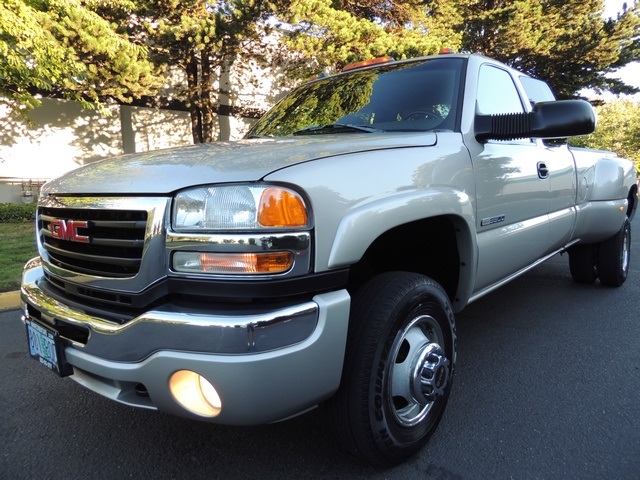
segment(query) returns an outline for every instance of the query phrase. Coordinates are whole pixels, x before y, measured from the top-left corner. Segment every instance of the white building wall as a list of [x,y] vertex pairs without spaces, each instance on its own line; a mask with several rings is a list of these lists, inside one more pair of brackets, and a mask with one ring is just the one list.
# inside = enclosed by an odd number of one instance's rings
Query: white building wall
[[[192,144],[189,112],[114,105],[106,106],[104,111],[83,110],[77,103],[68,100],[42,98],[42,105],[30,113],[28,123],[10,118],[0,105],[0,203],[25,201],[22,195],[25,182],[48,180],[87,163],[120,154],[147,151]],[[220,71],[214,72],[214,90],[220,92],[214,96],[214,101],[235,108],[247,108],[264,111],[276,102],[291,86],[285,75],[282,62],[290,60],[278,50],[276,39],[269,38],[264,49],[272,49],[273,61],[266,65],[241,57],[236,59],[227,78],[220,78]],[[235,140],[241,138],[256,120],[237,116],[215,116],[214,140]],[[179,71],[169,77],[170,83],[179,83],[183,80]]]
[[80,166],[104,158],[125,153],[154,150],[192,143],[189,114],[185,112],[126,106],[107,106],[103,112],[84,110],[76,103],[65,100],[43,98],[41,106],[30,113],[29,122],[17,121],[9,117],[6,112],[0,111],[0,180],[0,203],[14,202],[20,204],[22,190],[16,182],[48,180]]

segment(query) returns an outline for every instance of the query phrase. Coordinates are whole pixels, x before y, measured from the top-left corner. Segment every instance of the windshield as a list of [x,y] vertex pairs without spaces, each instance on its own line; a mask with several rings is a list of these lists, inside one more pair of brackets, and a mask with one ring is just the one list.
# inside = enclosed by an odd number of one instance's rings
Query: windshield
[[464,60],[460,58],[440,58],[397,64],[389,64],[379,67],[354,71],[305,84],[293,91],[262,117],[248,133],[246,137],[302,135],[386,131],[406,131],[457,130],[456,118],[459,107],[459,97],[460,81]]

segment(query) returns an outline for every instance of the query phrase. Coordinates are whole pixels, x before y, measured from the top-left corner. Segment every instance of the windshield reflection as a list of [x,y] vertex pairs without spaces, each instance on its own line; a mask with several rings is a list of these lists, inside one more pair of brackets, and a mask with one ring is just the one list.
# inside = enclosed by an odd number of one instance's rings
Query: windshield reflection
[[[387,65],[350,72],[308,83],[293,91],[260,119],[248,133],[247,137],[277,137],[307,132],[311,134],[330,134],[363,131],[410,131],[457,130],[456,119],[458,104],[461,72],[464,64],[464,59],[450,57]],[[341,128],[347,126],[354,128]]]

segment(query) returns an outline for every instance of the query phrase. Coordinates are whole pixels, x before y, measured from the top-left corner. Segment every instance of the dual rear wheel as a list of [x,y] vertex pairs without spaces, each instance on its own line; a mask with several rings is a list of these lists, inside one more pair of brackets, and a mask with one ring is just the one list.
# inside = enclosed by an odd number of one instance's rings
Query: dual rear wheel
[[625,219],[623,226],[616,235],[598,244],[577,245],[569,249],[569,264],[572,277],[578,283],[592,284],[598,277],[603,285],[617,287],[622,285],[625,281],[629,272],[631,235],[629,219]]

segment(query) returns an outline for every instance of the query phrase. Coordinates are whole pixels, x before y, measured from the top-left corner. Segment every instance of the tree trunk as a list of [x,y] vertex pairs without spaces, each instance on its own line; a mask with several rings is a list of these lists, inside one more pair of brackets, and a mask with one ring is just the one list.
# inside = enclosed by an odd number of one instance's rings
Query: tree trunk
[[235,55],[233,54],[226,55],[221,63],[219,83],[218,108],[219,134],[219,140],[226,141],[230,139],[231,132],[230,117],[232,111],[230,97],[231,82],[230,77],[232,67],[235,60]]
[[187,53],[186,73],[187,75],[188,93],[187,91],[191,124],[192,135],[194,143],[203,143],[202,115],[200,105],[200,100],[198,92],[199,88],[198,63],[197,58],[194,51],[192,50]]
[[214,121],[213,116],[213,101],[212,92],[213,88],[211,74],[211,50],[208,46],[202,53],[201,58],[202,72],[201,85],[201,105],[202,139],[203,142],[212,142],[213,140]]
[[124,154],[135,153],[136,151],[135,132],[133,128],[132,113],[132,107],[129,105],[120,105],[120,121],[122,141],[122,149]]

